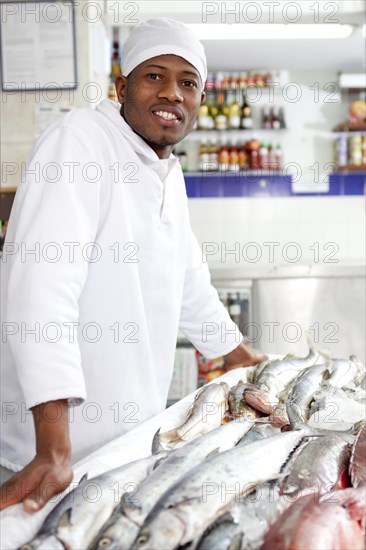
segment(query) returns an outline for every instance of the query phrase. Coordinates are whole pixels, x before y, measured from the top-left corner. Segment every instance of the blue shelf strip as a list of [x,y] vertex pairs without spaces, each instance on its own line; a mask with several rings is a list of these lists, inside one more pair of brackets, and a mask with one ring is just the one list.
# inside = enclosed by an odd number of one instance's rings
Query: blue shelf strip
[[292,186],[292,177],[278,174],[250,174],[222,172],[223,173],[211,173],[193,174],[185,173],[185,180],[188,198],[221,197],[274,197],[297,196],[328,196],[363,195],[365,191],[366,177],[366,173],[362,172],[358,173],[334,173],[329,176],[329,189],[325,192],[318,191],[310,192],[294,192]]

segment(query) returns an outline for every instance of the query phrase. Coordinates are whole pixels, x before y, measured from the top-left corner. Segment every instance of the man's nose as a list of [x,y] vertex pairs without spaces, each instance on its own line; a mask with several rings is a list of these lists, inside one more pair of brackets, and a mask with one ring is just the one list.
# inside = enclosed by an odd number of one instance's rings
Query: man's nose
[[177,101],[183,102],[183,95],[179,87],[178,83],[174,79],[170,79],[163,82],[159,91],[158,97],[167,99],[172,102]]

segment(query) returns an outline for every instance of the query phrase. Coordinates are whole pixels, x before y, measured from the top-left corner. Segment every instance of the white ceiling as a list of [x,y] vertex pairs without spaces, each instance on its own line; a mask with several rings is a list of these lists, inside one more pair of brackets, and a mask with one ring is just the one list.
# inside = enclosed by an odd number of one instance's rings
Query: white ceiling
[[[125,26],[154,17],[166,16],[175,18],[187,23],[249,23],[248,19],[255,16],[253,5],[259,10],[260,18],[259,23],[284,23],[296,15],[295,8],[291,8],[291,4],[296,6],[300,18],[297,23],[314,23],[314,6],[319,6],[317,23],[335,22],[352,24],[357,28],[350,37],[345,39],[301,40],[281,40],[203,41],[210,69],[222,69],[233,70],[254,68],[259,69],[275,69],[327,71],[350,71],[361,72],[366,69],[365,38],[362,33],[361,26],[366,23],[365,14],[365,2],[361,0],[299,0],[295,1],[285,0],[269,0],[212,2],[196,0],[150,0],[131,2],[117,0],[120,4],[118,24]],[[106,19],[110,25],[116,25],[116,0],[110,0],[105,3]],[[234,10],[234,14],[230,15],[228,10]],[[136,22],[130,24],[131,19]],[[268,7],[273,4],[272,10]]]
[[360,29],[349,38],[334,40],[282,40],[214,41],[203,41],[209,66],[213,70],[225,67],[228,70],[236,70],[241,67],[245,68],[268,69],[287,69],[293,71],[305,70],[310,71],[350,71],[361,72],[366,68],[365,45],[365,40]]

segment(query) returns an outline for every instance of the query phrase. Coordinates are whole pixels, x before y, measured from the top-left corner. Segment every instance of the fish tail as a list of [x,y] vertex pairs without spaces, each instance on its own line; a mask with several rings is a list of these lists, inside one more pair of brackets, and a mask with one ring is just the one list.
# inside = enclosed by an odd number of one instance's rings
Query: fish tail
[[314,344],[310,334],[310,331],[307,329],[308,330],[304,330],[304,334],[306,339],[306,341],[310,351],[313,351],[314,349]]

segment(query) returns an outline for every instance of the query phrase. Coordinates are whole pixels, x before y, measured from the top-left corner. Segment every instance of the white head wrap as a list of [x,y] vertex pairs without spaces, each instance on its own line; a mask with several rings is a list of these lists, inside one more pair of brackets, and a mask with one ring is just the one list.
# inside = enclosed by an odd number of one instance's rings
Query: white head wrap
[[153,57],[165,54],[173,54],[182,57],[195,67],[199,73],[202,81],[202,87],[204,86],[207,76],[207,64],[204,49],[197,37],[188,27],[179,21],[169,18],[161,18],[157,19],[151,19],[141,23],[135,27],[123,45],[122,58],[121,64],[122,68],[122,74],[126,76],[137,66],[141,63]]

